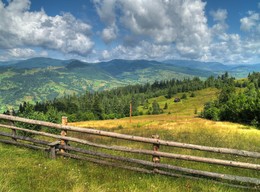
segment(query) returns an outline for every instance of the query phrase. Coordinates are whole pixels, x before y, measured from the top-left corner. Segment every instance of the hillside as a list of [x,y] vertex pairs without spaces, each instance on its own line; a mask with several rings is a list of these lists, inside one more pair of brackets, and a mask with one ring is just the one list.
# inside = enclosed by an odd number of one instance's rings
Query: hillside
[[[107,166],[101,166],[88,162],[78,161],[70,159],[60,158],[54,161],[49,159],[46,154],[23,148],[18,148],[0,143],[0,158],[3,163],[0,169],[0,191],[9,191],[10,189],[14,191],[71,191],[79,192],[90,191],[102,191],[106,192],[117,191],[153,191],[157,192],[162,191],[173,192],[186,191],[195,192],[200,191],[204,192],[208,191],[217,192],[221,191],[238,192],[247,192],[252,190],[236,188],[217,183],[212,180],[199,180],[153,175],[148,175]],[[98,121],[79,122],[69,124],[84,127],[91,127],[116,132],[150,137],[155,134],[159,134],[161,139],[218,147],[226,147],[260,152],[260,132],[252,127],[234,123],[222,122],[216,122],[198,118],[194,111],[196,106],[200,112],[204,103],[216,98],[217,89],[211,88],[193,92],[197,96],[188,98],[178,103],[174,103],[173,99],[168,99],[161,97],[150,98],[151,101],[157,100],[162,107],[166,102],[170,105],[166,114],[132,117],[132,124],[128,118]],[[178,160],[169,160],[163,159],[162,162],[169,162],[178,166],[237,175],[253,177],[259,178],[259,174],[255,171],[215,165],[211,165]],[[205,152],[180,149],[174,148],[175,153],[194,155],[205,157],[220,158],[255,163],[260,163],[257,159],[215,154]],[[116,144],[118,145],[123,144],[128,146],[141,148],[140,144],[120,141],[119,140],[114,143],[109,139],[103,139],[102,143]],[[99,137],[92,136],[85,136],[89,139],[101,142]],[[81,139],[85,137],[84,135],[80,135]],[[175,96],[180,97],[181,93]]]
[[138,60],[136,61],[114,60],[109,62],[95,63],[86,63],[76,60],[69,60],[65,61],[46,58],[34,58],[24,61],[8,62],[0,64],[0,102],[1,106],[0,111],[2,111],[12,107],[18,108],[19,104],[25,101],[29,102],[44,101],[67,95],[83,93],[87,91],[96,91],[105,90],[120,86],[131,84],[152,82],[156,80],[170,79],[173,78],[181,79],[196,76],[206,77],[214,73],[206,73],[200,70],[191,70],[186,68],[173,66],[153,61]]
[[18,61],[0,62],[0,112],[13,107],[17,109],[20,103],[27,102],[35,103],[37,101],[44,101],[49,100],[66,95],[81,94],[87,91],[95,91],[108,90],[117,87],[133,84],[141,84],[160,80],[192,78],[196,76],[204,79],[210,76],[214,76],[222,74],[226,71],[230,72],[233,76],[246,77],[249,72],[260,70],[259,65],[239,66],[227,66],[220,63],[214,63],[206,62],[170,60],[162,62],[145,60],[114,60],[106,62],[94,63],[88,63],[76,60],[62,60],[47,58],[33,58],[31,59]]

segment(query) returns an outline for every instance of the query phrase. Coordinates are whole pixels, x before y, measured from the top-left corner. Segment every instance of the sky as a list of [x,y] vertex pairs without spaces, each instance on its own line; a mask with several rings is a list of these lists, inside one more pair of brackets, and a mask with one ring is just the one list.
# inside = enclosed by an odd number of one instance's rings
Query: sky
[[89,62],[96,62],[117,59],[131,59],[168,60],[172,59],[181,60],[193,60],[209,62],[219,62],[227,64],[247,64],[260,63],[260,0],[75,0],[0,0],[0,61],[24,59],[35,57],[47,57],[61,59],[77,59]]

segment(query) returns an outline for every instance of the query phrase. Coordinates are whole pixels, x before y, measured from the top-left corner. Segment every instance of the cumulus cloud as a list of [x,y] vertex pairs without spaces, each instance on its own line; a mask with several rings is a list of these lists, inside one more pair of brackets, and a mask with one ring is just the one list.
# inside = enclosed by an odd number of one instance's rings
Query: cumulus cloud
[[227,10],[223,9],[219,9],[215,11],[211,11],[210,14],[213,18],[213,19],[216,23],[212,26],[211,31],[212,36],[214,36],[222,40],[226,39],[227,35],[226,33],[225,33],[228,28],[226,21],[228,14]]
[[260,14],[258,13],[252,12],[254,11],[249,11],[248,13],[248,17],[243,17],[245,18],[240,19],[241,27],[240,25],[241,30],[246,31],[252,31],[256,32],[260,34]]
[[219,9],[216,11],[211,11],[210,14],[213,18],[214,21],[218,21],[222,22],[226,20],[228,12],[227,14],[227,10],[223,9]]
[[102,39],[106,42],[104,43],[108,43],[116,39],[117,37],[117,32],[118,30],[116,26],[114,25],[112,25],[108,27],[104,29],[103,28],[102,35]]
[[105,43],[108,43],[116,39],[117,37],[118,27],[117,29],[116,22],[116,14],[115,12],[116,0],[95,0],[93,1],[97,10],[97,12],[100,18],[107,26],[103,31],[102,30],[101,36]]
[[[181,55],[196,59],[204,55],[208,50],[210,39],[210,31],[207,26],[207,20],[204,13],[205,3],[199,0],[188,0],[184,1],[174,0],[160,0],[156,1],[144,0],[140,1],[124,0],[110,0],[106,1],[102,0],[95,0],[97,11],[101,19],[107,26],[106,31],[109,32],[107,29],[113,29],[113,26],[122,26],[129,31],[131,35],[136,37],[141,36],[145,39],[149,38],[150,41],[157,45],[170,44],[174,43],[177,50]],[[113,32],[108,34],[114,34],[113,38],[107,38],[110,40],[116,37]],[[104,39],[104,33],[102,33]]]
[[205,2],[198,0],[159,0],[155,1],[145,0],[94,0],[98,15],[105,25],[101,35],[104,41],[108,43],[123,35],[123,44],[117,46],[111,50],[106,50],[102,52],[102,59],[124,58],[125,59],[139,59],[143,58],[154,59],[167,59],[171,58],[184,59],[192,59],[204,61],[217,61],[227,63],[242,63],[253,62],[259,60],[259,52],[260,48],[258,31],[260,31],[259,20],[259,13],[249,11],[248,16],[241,19],[241,29],[252,35],[243,38],[239,34],[227,32],[229,27],[227,23],[228,11],[224,9],[220,9],[209,11],[215,23],[212,27],[208,26],[205,14]]
[[[228,26],[226,22],[228,11],[219,9],[220,10],[212,11],[210,13],[216,23],[212,26],[211,31],[212,36],[213,40],[210,46],[209,56],[206,60],[213,61],[217,61],[225,63],[253,63],[258,60],[259,54],[256,53],[259,52],[260,48],[259,40],[256,39],[254,35],[249,36],[245,37],[241,37],[239,34],[233,33],[227,33]],[[243,28],[244,31],[251,31],[255,30],[255,24],[251,25],[249,20],[255,19],[255,16],[251,18],[245,17],[240,20],[241,24],[241,29]],[[254,15],[254,13],[249,11],[249,16]]]
[[74,53],[82,55],[88,54],[91,50],[94,44],[90,39],[91,31],[91,27],[90,25],[79,20],[69,13],[65,13],[61,15],[57,15],[53,17],[47,15],[44,10],[37,12],[30,12],[30,0],[14,0],[5,5],[1,0],[0,3],[0,48],[9,49],[26,46],[32,46],[45,48],[62,51],[64,53]]

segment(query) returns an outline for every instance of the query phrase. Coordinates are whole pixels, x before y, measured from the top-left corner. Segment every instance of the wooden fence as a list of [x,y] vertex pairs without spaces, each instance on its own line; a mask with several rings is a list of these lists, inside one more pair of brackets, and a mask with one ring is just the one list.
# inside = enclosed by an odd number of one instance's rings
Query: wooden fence
[[[53,159],[58,155],[78,159],[90,161],[95,163],[118,167],[145,173],[153,173],[177,177],[182,177],[198,179],[202,179],[207,178],[212,179],[212,182],[220,182],[229,185],[243,187],[248,187],[258,189],[260,188],[260,179],[248,177],[211,172],[175,166],[171,164],[160,163],[161,158],[175,159],[221,165],[235,167],[243,169],[250,169],[260,174],[260,164],[256,164],[241,162],[227,160],[186,155],[159,151],[160,146],[165,146],[196,150],[247,157],[260,159],[260,152],[255,152],[235,149],[211,147],[163,140],[159,139],[159,135],[154,135],[150,138],[123,134],[86,128],[80,128],[72,126],[68,126],[66,117],[62,117],[62,125],[53,123],[0,114],[0,118],[4,123],[0,124],[0,128],[4,128],[11,131],[0,132],[0,142],[36,149],[47,151]],[[102,136],[135,142],[140,142],[150,144],[153,150],[131,148],[124,146],[114,146],[91,142],[89,140],[68,136],[68,132],[77,132],[82,134]],[[152,157],[152,161],[140,159],[125,157],[87,149],[89,146],[102,149],[131,153],[136,154],[149,155]],[[60,130],[60,135],[27,129],[17,126],[15,122],[26,124],[42,126]],[[41,139],[31,138],[33,137],[19,135],[16,131],[20,131],[35,135],[39,135]],[[74,143],[78,143],[81,147],[72,146]],[[42,139],[48,137],[47,141]],[[9,139],[2,139],[5,137]]]

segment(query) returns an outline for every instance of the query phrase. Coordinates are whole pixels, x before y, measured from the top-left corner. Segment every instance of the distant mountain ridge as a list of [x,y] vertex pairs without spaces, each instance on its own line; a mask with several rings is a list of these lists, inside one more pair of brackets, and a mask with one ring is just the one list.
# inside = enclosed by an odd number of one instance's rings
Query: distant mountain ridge
[[249,64],[247,65],[243,64],[229,65],[225,65],[221,63],[217,62],[202,62],[198,61],[180,60],[166,60],[162,62],[164,63],[171,64],[174,66],[180,66],[189,68],[193,69],[197,69],[204,70],[212,72],[216,74],[220,74],[224,72],[230,72],[228,73],[235,77],[240,78],[246,77],[248,74],[254,71],[260,71],[260,64]]
[[246,77],[250,71],[260,71],[260,64],[247,66],[241,65],[233,66],[229,66],[213,62],[183,61],[168,60],[163,62],[151,60],[124,60],[118,59],[105,62],[93,63],[88,63],[77,60],[62,60],[40,57],[26,60],[5,62],[0,62],[0,111],[6,110],[7,108],[16,107],[24,101],[28,101],[33,102],[47,100],[66,95],[83,93],[86,91],[96,91],[105,90],[120,86],[132,84],[152,82],[159,80],[168,80],[173,78],[180,79],[197,77],[205,78],[222,74],[226,71],[237,77]]

